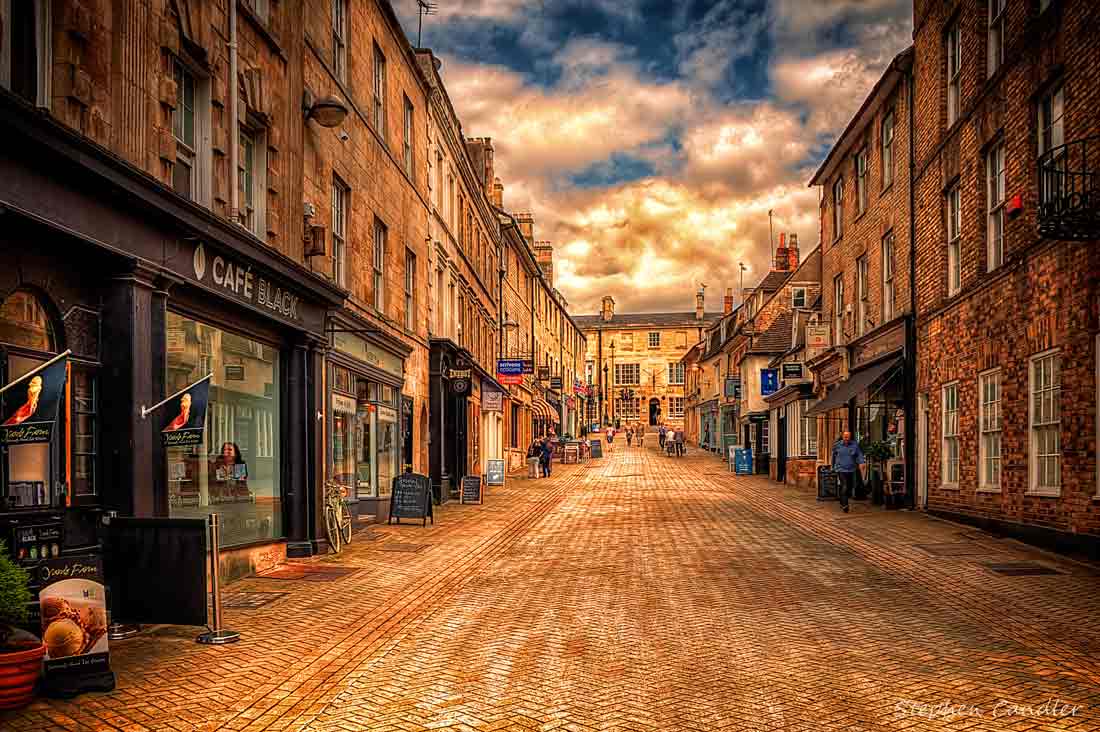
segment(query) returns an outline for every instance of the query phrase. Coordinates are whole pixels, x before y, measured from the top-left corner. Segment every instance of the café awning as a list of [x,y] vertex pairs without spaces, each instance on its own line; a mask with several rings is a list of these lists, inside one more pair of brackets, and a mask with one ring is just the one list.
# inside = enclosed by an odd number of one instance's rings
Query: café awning
[[808,409],[805,416],[811,416],[844,406],[853,398],[857,396],[869,387],[877,380],[892,370],[901,366],[903,362],[903,358],[896,358],[869,367],[859,371],[853,372],[847,380],[839,385],[823,399]]
[[556,424],[560,422],[560,418],[556,410],[542,397],[535,396],[532,401],[532,410],[537,418],[543,419]]

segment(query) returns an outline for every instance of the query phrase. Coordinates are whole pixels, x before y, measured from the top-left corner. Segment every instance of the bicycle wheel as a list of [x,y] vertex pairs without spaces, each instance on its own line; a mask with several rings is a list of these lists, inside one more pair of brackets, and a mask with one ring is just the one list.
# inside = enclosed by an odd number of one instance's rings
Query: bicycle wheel
[[339,553],[341,549],[340,534],[337,519],[336,510],[331,506],[325,506],[325,523],[327,538],[334,553]]
[[344,502],[341,500],[336,509],[336,517],[343,543],[348,546],[351,542],[352,536],[352,518]]

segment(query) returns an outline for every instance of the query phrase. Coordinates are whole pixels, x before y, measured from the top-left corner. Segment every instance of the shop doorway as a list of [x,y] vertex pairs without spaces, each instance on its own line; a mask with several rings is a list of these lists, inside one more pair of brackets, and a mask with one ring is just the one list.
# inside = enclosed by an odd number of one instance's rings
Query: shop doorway
[[928,441],[929,437],[928,402],[928,394],[920,394],[918,398],[918,425],[917,430],[918,434],[917,455],[917,486],[916,507],[920,509],[927,509],[928,479]]
[[403,470],[411,471],[413,464],[413,399],[403,395],[401,399],[402,439],[402,449],[401,458]]
[[661,417],[660,401],[656,398],[652,398],[649,403],[649,422],[650,426],[656,426],[660,423]]
[[776,480],[781,483],[785,483],[786,478],[787,444],[786,413],[786,407],[779,409],[778,420],[778,434],[776,438],[777,446],[777,467]]

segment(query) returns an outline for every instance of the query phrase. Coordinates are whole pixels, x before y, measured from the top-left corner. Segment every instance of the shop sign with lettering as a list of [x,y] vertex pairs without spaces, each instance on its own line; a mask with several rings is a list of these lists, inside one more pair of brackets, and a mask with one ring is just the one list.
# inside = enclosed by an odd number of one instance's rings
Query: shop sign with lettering
[[403,377],[403,364],[402,359],[371,344],[361,337],[346,333],[333,333],[333,346],[336,350],[385,372],[398,377]]
[[822,349],[830,347],[830,329],[828,325],[806,325],[806,347],[810,349]]
[[483,411],[489,411],[498,412],[502,411],[502,401],[503,393],[499,391],[486,389],[483,393],[482,400],[482,407]]
[[288,289],[284,289],[253,269],[253,265],[214,253],[207,254],[204,243],[196,245],[193,256],[193,271],[197,280],[239,300],[263,309],[286,321],[301,322],[299,311],[299,296]]
[[357,411],[357,404],[355,399],[335,393],[332,393],[332,411],[350,414],[355,414]]

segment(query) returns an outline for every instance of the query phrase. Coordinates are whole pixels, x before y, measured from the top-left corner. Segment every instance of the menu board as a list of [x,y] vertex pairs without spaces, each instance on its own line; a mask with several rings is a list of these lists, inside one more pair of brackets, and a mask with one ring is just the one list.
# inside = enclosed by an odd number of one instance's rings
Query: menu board
[[413,473],[405,473],[394,477],[392,484],[392,491],[388,523],[395,519],[399,525],[401,518],[422,519],[422,525],[426,525],[428,518],[434,523],[430,485],[430,479],[426,476]]
[[59,689],[107,689],[113,687],[114,677],[110,670],[107,631],[106,597],[101,558],[95,554],[46,560],[39,569],[42,586],[39,596],[42,638],[47,650],[44,666],[47,687]]
[[461,504],[482,504],[482,480],[480,475],[464,476],[461,482],[460,499]]
[[505,483],[505,461],[502,459],[488,459],[487,466],[485,484],[490,485],[503,486]]
[[833,500],[839,497],[837,473],[828,466],[818,466],[817,478],[818,488],[817,500]]

